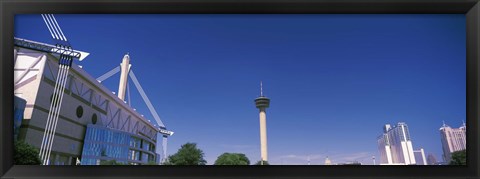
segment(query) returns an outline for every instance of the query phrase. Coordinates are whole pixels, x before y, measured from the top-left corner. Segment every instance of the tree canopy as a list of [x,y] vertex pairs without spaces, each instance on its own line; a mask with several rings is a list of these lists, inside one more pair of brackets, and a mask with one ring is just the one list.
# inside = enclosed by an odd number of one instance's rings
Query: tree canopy
[[106,161],[100,161],[100,165],[126,165],[124,163],[118,162],[115,160],[108,160]]
[[197,148],[197,147],[196,143],[187,143],[183,145],[182,145],[180,149],[174,154],[169,156],[167,160],[164,164],[165,165],[204,165],[208,162],[204,159],[204,154],[202,150]]
[[460,150],[462,151],[457,151],[452,153],[452,159],[449,164],[452,165],[466,165],[466,150]]
[[14,144],[14,152],[13,159],[14,165],[40,165],[41,161],[39,157],[39,150],[34,147],[28,144],[23,141],[15,141]]
[[150,161],[146,164],[149,165],[159,165],[154,161]]
[[245,154],[237,153],[224,153],[218,157],[214,164],[215,165],[249,165],[250,163],[249,159],[247,158]]

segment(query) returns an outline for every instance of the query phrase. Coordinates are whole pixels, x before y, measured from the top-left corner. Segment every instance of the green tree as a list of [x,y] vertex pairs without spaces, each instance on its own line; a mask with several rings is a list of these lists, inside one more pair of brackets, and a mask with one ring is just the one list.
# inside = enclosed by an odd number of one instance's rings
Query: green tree
[[[257,162],[256,161],[255,165],[262,165],[262,160],[261,160]],[[267,162],[269,161],[263,161],[263,165],[271,165]]]
[[169,156],[167,161],[163,164],[166,165],[204,165],[206,164],[206,160],[204,158],[204,154],[202,150],[197,148],[196,143],[187,143],[183,145],[182,145],[180,149],[173,155]]
[[168,159],[167,157],[167,160],[163,162],[161,162],[161,165],[173,165]]
[[39,150],[34,147],[28,144],[23,141],[15,141],[14,144],[14,155],[13,157],[14,165],[39,165],[41,164],[41,160],[39,157]]
[[101,160],[100,165],[125,165],[123,163],[119,162],[118,162],[115,160],[109,160],[107,161],[102,161]]
[[249,159],[244,155],[246,154],[236,153],[225,153],[221,155],[220,155],[215,162],[214,165],[249,165],[250,163]]
[[449,164],[452,165],[466,165],[466,150],[460,150],[462,151],[457,151],[452,153],[452,159]]
[[154,161],[150,161],[146,164],[149,165],[159,165]]

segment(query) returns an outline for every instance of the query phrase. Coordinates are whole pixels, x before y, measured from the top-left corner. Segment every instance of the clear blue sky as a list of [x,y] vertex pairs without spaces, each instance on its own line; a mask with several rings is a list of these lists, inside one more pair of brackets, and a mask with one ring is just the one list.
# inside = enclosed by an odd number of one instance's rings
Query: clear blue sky
[[[382,126],[387,123],[406,122],[409,126],[414,148],[424,148],[427,155],[432,152],[439,161],[442,154],[439,131],[443,121],[455,128],[460,126],[466,115],[466,59],[465,18],[463,14],[453,15],[56,15],[57,20],[74,48],[91,53],[83,62],[76,62],[95,78],[119,65],[124,54],[129,52],[133,70],[166,126],[176,133],[169,139],[168,154],[174,154],[185,142],[195,142],[205,153],[209,165],[223,152],[244,152],[253,163],[260,159],[258,110],[253,101],[259,94],[259,82],[263,81],[265,95],[272,100],[267,112],[269,162],[273,164],[306,164],[309,155],[312,164],[323,164],[327,155],[334,164],[356,160],[365,164],[372,164],[372,154],[378,157],[377,138],[382,132]],[[15,36],[41,42],[54,43],[40,15],[21,15],[15,17]],[[137,91],[132,90],[133,107],[153,120]],[[117,91],[119,74],[105,81],[106,86],[113,91]]]

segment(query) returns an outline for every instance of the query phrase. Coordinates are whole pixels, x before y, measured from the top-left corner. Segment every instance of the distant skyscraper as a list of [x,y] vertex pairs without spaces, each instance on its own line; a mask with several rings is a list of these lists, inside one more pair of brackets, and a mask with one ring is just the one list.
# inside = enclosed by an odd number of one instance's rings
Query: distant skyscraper
[[428,165],[436,165],[437,164],[437,160],[435,156],[433,154],[429,154],[427,157],[427,161]]
[[393,162],[391,152],[391,146],[389,138],[389,136],[387,133],[391,128],[390,124],[386,124],[384,127],[382,135],[378,137],[378,145],[380,156],[380,164],[392,164]]
[[418,165],[427,165],[427,161],[425,156],[424,149],[422,148],[419,150],[414,150],[414,154],[416,163]]
[[331,161],[328,157],[328,155],[325,160],[325,165],[332,165]]
[[401,122],[396,126],[392,127],[390,124],[386,124],[383,130],[383,134],[379,136],[377,142],[380,155],[380,165],[394,165],[398,164],[402,165],[409,165],[416,164],[412,143],[409,132],[408,127],[405,123]]
[[458,151],[465,150],[466,148],[466,126],[464,122],[461,127],[457,128],[452,128],[444,123],[442,127],[439,129],[440,131],[441,140],[443,152],[443,161],[447,163],[451,162],[451,153]]

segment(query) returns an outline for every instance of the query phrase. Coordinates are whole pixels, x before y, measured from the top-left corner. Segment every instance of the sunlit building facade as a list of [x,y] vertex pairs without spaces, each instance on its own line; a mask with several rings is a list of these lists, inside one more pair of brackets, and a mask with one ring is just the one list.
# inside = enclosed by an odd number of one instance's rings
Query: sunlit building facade
[[383,134],[378,137],[377,141],[380,157],[380,164],[392,164],[393,162],[391,151],[391,146],[389,137],[388,132],[391,128],[390,124],[386,124],[383,129]]
[[454,152],[464,150],[466,149],[466,125],[464,122],[461,127],[457,128],[452,128],[449,126],[445,124],[438,130],[440,130],[440,134],[443,152],[443,155],[442,155],[444,162],[449,163],[451,160],[451,154]]
[[401,122],[396,125],[392,127],[390,124],[386,124],[383,130],[383,134],[377,138],[377,142],[380,155],[380,165],[411,165],[416,164],[412,143],[409,132],[408,127],[405,123]]
[[414,154],[416,163],[416,165],[428,165],[427,160],[425,156],[424,149],[422,148],[418,150],[414,150]]

